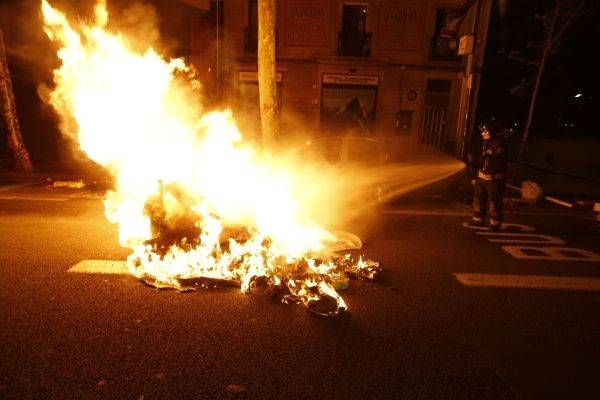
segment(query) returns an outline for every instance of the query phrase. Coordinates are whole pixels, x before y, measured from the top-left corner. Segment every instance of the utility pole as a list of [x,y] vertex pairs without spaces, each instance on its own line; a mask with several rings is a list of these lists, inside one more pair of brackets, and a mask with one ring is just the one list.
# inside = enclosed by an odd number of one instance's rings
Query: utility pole
[[16,164],[17,169],[28,173],[33,171],[33,167],[27,150],[24,144],[17,116],[14,95],[7,62],[2,31],[0,30],[0,100],[2,112],[2,117],[7,130],[8,143]]
[[276,73],[276,0],[258,0],[258,49],[257,53],[258,61],[258,77],[260,110],[263,145],[265,149],[272,150],[279,137],[279,120],[277,98]]
[[[465,49],[459,48],[458,54],[466,56],[465,71],[462,79],[461,98],[459,108],[459,130],[461,137],[460,149],[458,149],[458,155],[461,160],[465,159],[467,135],[469,128],[469,124],[473,118],[471,114],[471,110],[472,106],[471,101],[473,85],[473,55],[475,40],[477,32],[477,25],[479,21],[480,7],[479,0],[477,0],[477,5],[475,8],[471,28],[468,36],[460,40],[465,42]],[[461,54],[461,50],[465,52]],[[473,5],[472,2],[469,7]]]
[[458,55],[465,55],[465,70],[462,81],[461,96],[459,111],[458,136],[460,139],[460,146],[457,150],[457,156],[463,160],[468,156],[475,126],[475,121],[481,77],[481,69],[482,69],[490,17],[493,1],[491,0],[477,0],[476,2],[470,3],[466,3],[474,13],[469,31],[461,40]]

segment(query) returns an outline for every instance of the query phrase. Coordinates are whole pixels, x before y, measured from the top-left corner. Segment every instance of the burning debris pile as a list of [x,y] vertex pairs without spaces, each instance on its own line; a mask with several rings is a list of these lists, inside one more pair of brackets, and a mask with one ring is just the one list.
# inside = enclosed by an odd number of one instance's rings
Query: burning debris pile
[[[133,274],[149,285],[160,288],[173,287],[183,290],[193,290],[199,286],[206,286],[215,284],[237,286],[247,294],[257,287],[266,287],[272,295],[285,303],[302,303],[312,312],[325,316],[334,316],[346,310],[346,304],[334,289],[347,287],[349,278],[360,279],[373,279],[380,269],[376,262],[359,259],[356,263],[350,255],[328,255],[295,257],[279,253],[273,248],[271,239],[254,232],[243,226],[223,228],[217,216],[194,209],[195,201],[177,184],[161,185],[158,193],[146,201],[145,210],[151,222],[152,238],[144,242],[144,246],[137,247],[128,259],[128,265]],[[165,205],[166,199],[177,204],[178,213],[170,213]]]
[[193,99],[197,82],[190,78],[190,70],[181,59],[167,61],[150,48],[140,55],[123,35],[109,32],[106,5],[102,0],[95,5],[95,24],[79,23],[75,29],[65,15],[42,0],[42,10],[47,36],[59,45],[60,67],[54,71],[54,87],[45,98],[61,116],[61,131],[78,143],[82,151],[114,175],[117,186],[105,198],[105,213],[109,221],[118,224],[121,245],[133,250],[127,261],[131,272],[148,285],[188,290],[209,282],[238,286],[246,293],[258,287],[267,287],[272,294],[287,303],[301,303],[317,314],[331,317],[346,310],[346,304],[336,291],[347,286],[349,278],[372,279],[380,269],[378,263],[337,254],[340,249],[360,246],[346,244],[343,235],[332,233],[313,222],[312,211],[322,206],[327,183],[317,182],[323,193],[314,189],[315,182],[306,180],[293,165],[257,152],[244,142],[230,111],[205,113]]

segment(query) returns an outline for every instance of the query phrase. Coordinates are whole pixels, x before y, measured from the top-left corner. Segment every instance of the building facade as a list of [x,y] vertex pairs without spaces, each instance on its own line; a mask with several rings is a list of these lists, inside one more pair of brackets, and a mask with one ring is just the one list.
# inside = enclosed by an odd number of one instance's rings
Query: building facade
[[[401,149],[410,149],[412,145],[420,143],[460,157],[472,125],[492,0],[377,0],[355,1],[329,0],[279,0],[277,15],[277,83],[282,119],[281,135],[285,135],[296,129],[308,130],[316,135],[347,130],[363,134],[393,138]],[[206,90],[232,101],[244,127],[251,131],[259,129],[257,69],[257,35],[258,25],[257,0],[227,0],[209,2],[209,13],[193,22],[190,61],[205,73]]]

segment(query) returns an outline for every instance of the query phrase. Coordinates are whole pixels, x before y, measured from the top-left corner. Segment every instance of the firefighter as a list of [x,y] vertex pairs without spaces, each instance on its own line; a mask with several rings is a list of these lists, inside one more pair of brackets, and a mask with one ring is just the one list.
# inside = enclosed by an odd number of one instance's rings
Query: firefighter
[[494,119],[490,119],[479,126],[483,141],[482,151],[479,162],[479,167],[474,187],[473,206],[473,210],[474,214],[470,223],[471,226],[485,226],[486,218],[486,214],[489,214],[489,229],[492,231],[498,231],[501,227],[503,216],[502,210],[506,176],[507,164],[507,145],[503,133]]

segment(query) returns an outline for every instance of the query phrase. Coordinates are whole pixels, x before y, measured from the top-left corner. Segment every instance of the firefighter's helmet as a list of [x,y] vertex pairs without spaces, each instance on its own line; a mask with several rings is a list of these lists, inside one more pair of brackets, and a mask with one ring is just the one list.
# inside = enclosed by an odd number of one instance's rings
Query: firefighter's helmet
[[482,120],[482,121],[479,125],[479,129],[482,133],[482,135],[484,131],[487,131],[492,135],[500,134],[501,132],[500,125],[498,121],[493,116],[488,118]]

